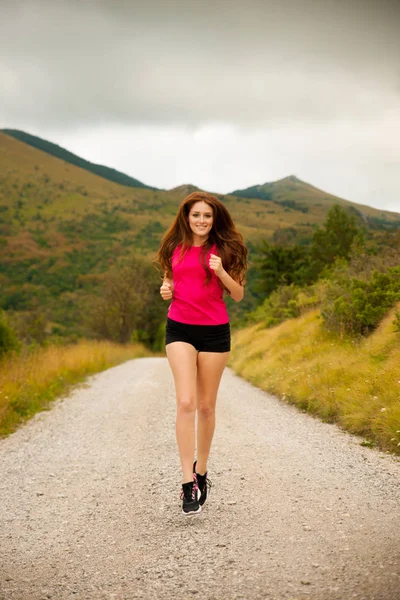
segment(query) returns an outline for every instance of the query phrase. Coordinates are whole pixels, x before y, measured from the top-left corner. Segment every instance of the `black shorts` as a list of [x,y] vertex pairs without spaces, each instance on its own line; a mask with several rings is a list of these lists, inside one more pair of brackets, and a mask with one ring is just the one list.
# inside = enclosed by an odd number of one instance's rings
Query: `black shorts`
[[221,325],[194,325],[182,323],[167,318],[165,343],[168,344],[179,341],[189,343],[199,352],[216,352],[218,353],[229,352],[231,348],[230,331],[230,326],[229,322]]

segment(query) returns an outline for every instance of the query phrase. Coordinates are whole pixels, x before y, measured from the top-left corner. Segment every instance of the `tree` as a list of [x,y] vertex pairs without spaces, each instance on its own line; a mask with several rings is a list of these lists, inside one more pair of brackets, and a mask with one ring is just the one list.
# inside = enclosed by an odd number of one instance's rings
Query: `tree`
[[310,248],[300,245],[272,245],[264,241],[258,250],[259,258],[255,261],[258,266],[258,282],[256,286],[256,291],[268,295],[282,286],[289,286],[293,284],[300,286],[314,282],[325,268],[332,266],[337,258],[349,259],[352,248],[356,241],[364,248],[363,228],[357,224],[358,217],[354,212],[345,209],[338,205],[334,205],[330,210],[323,227],[314,232]]
[[301,285],[304,279],[304,271],[308,262],[308,252],[306,248],[300,245],[296,245],[289,247],[285,247],[278,245],[273,246],[263,241],[259,252],[261,256],[257,261],[259,266],[259,279],[256,290],[264,293],[268,295],[281,286],[294,284]]
[[333,264],[337,258],[344,258],[348,260],[350,256],[353,243],[357,240],[363,243],[363,230],[358,226],[354,215],[339,205],[334,205],[330,210],[326,221],[323,227],[316,230],[313,236],[310,251],[310,263],[308,272],[308,276],[310,281],[316,280],[324,268]]
[[89,326],[98,336],[121,343],[126,343],[131,341],[133,333],[137,333],[137,338],[151,344],[155,341],[160,323],[164,315],[165,309],[159,295],[159,289],[161,281],[156,271],[152,265],[143,259],[133,257],[127,267],[117,268],[108,273],[105,278],[103,293],[100,298],[92,300],[90,308]]

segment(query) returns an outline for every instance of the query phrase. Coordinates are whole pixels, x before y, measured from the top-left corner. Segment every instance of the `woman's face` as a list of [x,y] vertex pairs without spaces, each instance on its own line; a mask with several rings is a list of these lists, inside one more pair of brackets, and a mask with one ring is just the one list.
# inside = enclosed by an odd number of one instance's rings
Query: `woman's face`
[[189,216],[188,220],[190,228],[193,234],[194,241],[205,242],[212,228],[213,222],[213,208],[203,201],[198,201],[192,205],[189,212]]

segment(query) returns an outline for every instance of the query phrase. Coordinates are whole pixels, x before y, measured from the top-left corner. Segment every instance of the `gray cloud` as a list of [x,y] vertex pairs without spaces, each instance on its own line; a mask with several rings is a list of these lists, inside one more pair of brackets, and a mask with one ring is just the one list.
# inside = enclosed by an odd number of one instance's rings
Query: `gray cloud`
[[233,0],[146,0],[2,0],[0,7],[0,127],[18,127],[58,143],[88,159],[116,167],[151,185],[168,188],[188,182],[221,193],[293,174],[330,192],[355,201],[400,212],[400,135],[400,2],[387,0]]
[[217,2],[161,1],[136,2],[15,0],[3,5],[0,29],[0,75],[5,91],[0,100],[0,119],[6,123],[23,121],[43,127],[56,126],[75,127],[87,123],[184,124],[196,127],[207,122],[232,123],[245,127],[291,122],[332,120],[346,116],[363,117],[394,109],[400,105],[399,68],[400,45],[398,31],[400,10],[395,2],[301,1],[250,1],[246,3],[222,0]]

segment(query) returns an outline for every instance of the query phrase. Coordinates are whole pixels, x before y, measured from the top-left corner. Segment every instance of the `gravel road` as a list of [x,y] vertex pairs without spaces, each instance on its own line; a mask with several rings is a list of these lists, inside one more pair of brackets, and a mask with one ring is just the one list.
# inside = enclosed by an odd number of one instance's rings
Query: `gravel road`
[[165,358],[147,358],[130,361],[92,377],[49,411],[40,414],[0,444],[0,600],[191,599],[400,600],[400,501],[400,462],[392,456],[360,446],[360,440],[314,418],[254,388],[228,370],[224,373],[217,408],[217,425],[209,471],[213,486],[209,500],[199,516],[182,517],[179,497],[180,475],[174,428],[175,411],[173,381]]

